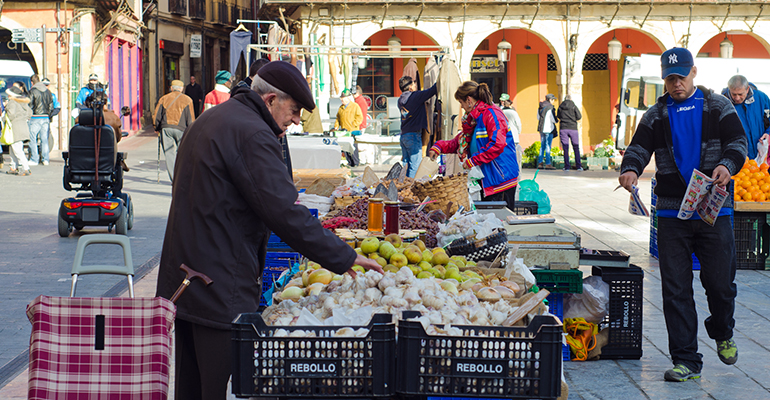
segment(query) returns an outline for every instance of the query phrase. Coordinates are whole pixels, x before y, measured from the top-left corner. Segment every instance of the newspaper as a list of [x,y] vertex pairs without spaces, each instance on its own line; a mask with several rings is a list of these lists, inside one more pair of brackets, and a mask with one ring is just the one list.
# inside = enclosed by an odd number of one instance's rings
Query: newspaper
[[[629,203],[628,211],[633,215],[648,217],[650,216],[649,210],[643,203],[639,194],[639,190],[637,186],[633,185],[632,188],[633,189],[630,196]],[[622,187],[622,185],[620,185],[615,188],[615,191]]]
[[685,196],[682,201],[677,217],[683,220],[690,219],[696,211],[701,219],[708,224],[713,226],[721,208],[725,200],[729,194],[726,189],[714,184],[714,179],[707,176],[695,168],[692,175],[687,188]]

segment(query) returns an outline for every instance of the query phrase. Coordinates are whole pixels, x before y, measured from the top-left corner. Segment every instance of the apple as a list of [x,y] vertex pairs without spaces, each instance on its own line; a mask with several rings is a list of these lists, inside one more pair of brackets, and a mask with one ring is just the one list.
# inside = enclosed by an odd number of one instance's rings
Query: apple
[[428,262],[422,261],[417,265],[424,271],[426,271],[432,269],[433,265]]
[[435,278],[443,279],[443,273],[434,268],[432,268],[427,271],[430,272],[434,275]]
[[366,272],[365,268],[359,265],[354,265],[351,269],[359,273],[366,273]]
[[419,247],[410,245],[404,251],[404,255],[406,256],[410,263],[415,264],[416,264],[422,261],[423,259],[422,253],[419,249]]
[[359,247],[357,248],[355,248],[354,251],[359,255],[364,255],[364,254],[361,248]]
[[400,253],[395,253],[397,254],[392,255],[390,259],[390,264],[392,264],[397,267],[400,268],[407,265],[408,264],[408,260],[406,256],[405,255]]
[[421,279],[433,278],[435,276],[428,271],[420,271],[416,276],[416,278]]
[[424,261],[432,264],[433,262],[433,253],[427,249],[422,251],[422,261]]
[[439,247],[431,249],[431,251],[434,255],[435,254],[439,252],[441,252],[445,253],[445,250],[443,248]]
[[375,261],[383,267],[385,267],[388,263],[386,259],[382,257],[377,257]]
[[438,252],[434,253],[433,258],[432,260],[434,265],[439,265],[437,264],[446,265],[448,264],[450,260],[448,255],[447,255],[443,250]]
[[376,252],[379,248],[380,244],[379,240],[375,237],[368,237],[362,242],[360,247],[364,254],[368,254]]
[[384,267],[383,268],[384,272],[388,272],[397,273],[399,269],[399,268],[392,264],[388,264]]
[[372,252],[374,253],[369,253],[368,256],[369,259],[375,260],[381,256],[376,252]]
[[[408,267],[413,273],[416,276],[421,273],[423,272],[427,272],[428,271],[423,271],[418,267],[413,265]],[[432,274],[431,275],[432,277]]]
[[309,285],[313,285],[315,283],[321,283],[325,285],[331,282],[332,278],[332,273],[325,269],[319,269],[310,273],[307,280]]
[[379,249],[378,250],[379,254],[386,259],[390,259],[391,256],[397,252],[397,251],[393,244],[388,241],[383,241],[380,245]]
[[412,244],[420,248],[420,251],[424,251],[426,250],[426,246],[424,242],[422,240],[418,239],[414,241],[413,240]]
[[453,279],[459,282],[462,280],[461,275],[458,270],[452,269],[448,269],[445,275],[445,279]]
[[402,239],[401,239],[400,235],[399,235],[395,233],[391,233],[384,238],[384,240],[390,243],[396,248],[401,247],[402,243]]

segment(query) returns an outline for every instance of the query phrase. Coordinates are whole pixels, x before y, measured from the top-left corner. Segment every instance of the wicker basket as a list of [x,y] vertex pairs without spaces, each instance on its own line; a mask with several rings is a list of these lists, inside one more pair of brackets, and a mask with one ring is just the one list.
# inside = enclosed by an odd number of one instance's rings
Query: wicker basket
[[426,209],[430,210],[439,209],[446,212],[448,203],[452,201],[452,205],[447,215],[450,216],[457,212],[461,204],[466,210],[470,209],[469,197],[467,185],[467,173],[460,173],[462,174],[451,175],[447,177],[439,177],[427,182],[415,182],[411,190],[421,201],[427,196],[436,201],[426,205]]

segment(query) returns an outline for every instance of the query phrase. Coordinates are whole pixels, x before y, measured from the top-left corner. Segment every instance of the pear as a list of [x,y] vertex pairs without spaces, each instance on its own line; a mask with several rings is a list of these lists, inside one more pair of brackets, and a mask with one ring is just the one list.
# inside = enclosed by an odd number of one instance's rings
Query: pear
[[383,267],[385,267],[388,263],[388,262],[385,258],[381,257],[377,257],[375,261]]
[[418,239],[414,241],[413,240],[412,244],[420,248],[421,251],[425,251],[426,250],[426,246],[424,242],[422,240]]
[[448,264],[450,260],[448,255],[442,250],[442,251],[434,253],[433,258],[432,260],[434,265],[439,265],[437,264],[446,265]]
[[426,271],[432,269],[433,265],[428,262],[422,261],[420,263],[419,261],[418,267],[419,267],[424,271]]
[[417,246],[411,245],[404,250],[404,255],[406,256],[410,263],[415,264],[419,263],[423,260],[423,256],[421,252]]
[[428,251],[427,249],[422,251],[422,261],[424,261],[433,264],[433,254],[429,249]]
[[435,276],[432,274],[428,271],[421,271],[415,276],[419,279],[433,278]]
[[384,238],[384,240],[390,243],[396,248],[401,247],[402,243],[402,239],[399,235],[395,233],[391,233]]

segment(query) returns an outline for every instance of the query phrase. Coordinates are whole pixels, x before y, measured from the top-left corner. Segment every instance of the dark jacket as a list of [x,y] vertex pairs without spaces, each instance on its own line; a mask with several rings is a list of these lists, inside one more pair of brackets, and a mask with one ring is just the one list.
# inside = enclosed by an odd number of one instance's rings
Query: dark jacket
[[437,88],[435,84],[428,89],[420,91],[411,91],[403,92],[399,98],[397,103],[401,114],[401,133],[420,132],[427,127],[427,116],[425,102],[437,94]]
[[178,269],[182,263],[212,278],[213,284],[207,288],[199,281],[194,281],[177,302],[177,318],[218,329],[230,329],[230,323],[239,313],[256,312],[260,301],[264,265],[269,231],[273,232],[295,250],[335,272],[342,273],[353,265],[357,253],[330,231],[323,228],[304,206],[296,204],[297,191],[282,161],[280,144],[277,137],[281,132],[262,100],[254,91],[235,95],[231,100],[205,112],[185,133],[178,149],[173,186],[172,198],[162,252],[156,294],[166,298],[171,297],[184,278],[184,273]]
[[196,83],[195,85],[188,84],[185,88],[184,94],[191,98],[193,102],[194,110],[196,114],[196,118],[202,111],[202,105],[204,97],[204,92],[200,84]]
[[[640,177],[654,152],[657,168],[655,193],[658,197],[656,205],[657,209],[679,209],[688,184],[680,172],[675,161],[671,129],[668,115],[667,102],[669,95],[665,94],[643,115],[631,142],[625,153],[621,166],[621,174],[632,170]],[[730,101],[723,96],[716,94],[704,87],[699,87],[704,95],[700,163],[699,170],[708,176],[712,176],[714,169],[719,165],[724,165],[732,176],[737,174],[743,165],[747,152],[746,137],[739,119]],[[732,207],[734,197],[730,194],[725,201],[723,207]]]
[[538,132],[543,132],[544,123],[548,112],[551,112],[554,118],[554,127],[553,131],[555,134],[557,130],[555,125],[558,121],[558,118],[556,114],[556,111],[553,106],[548,100],[543,100],[545,101],[540,102],[538,110]]
[[52,94],[45,84],[38,82],[29,90],[31,103],[30,104],[34,116],[44,116],[48,118],[53,115],[54,106],[53,105],[53,98]]
[[572,100],[564,100],[558,107],[557,117],[560,124],[560,129],[577,130],[577,121],[583,118],[579,108],[575,104]]

